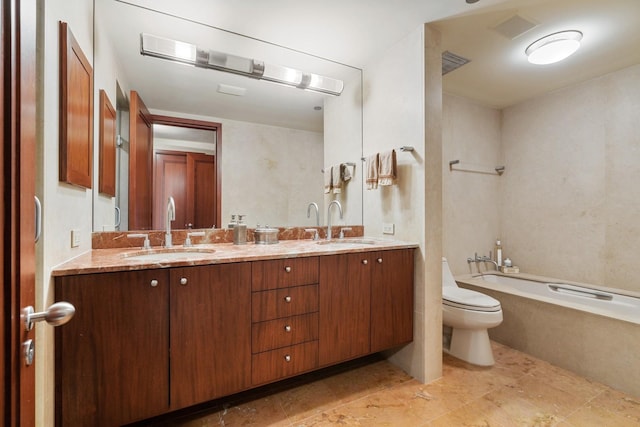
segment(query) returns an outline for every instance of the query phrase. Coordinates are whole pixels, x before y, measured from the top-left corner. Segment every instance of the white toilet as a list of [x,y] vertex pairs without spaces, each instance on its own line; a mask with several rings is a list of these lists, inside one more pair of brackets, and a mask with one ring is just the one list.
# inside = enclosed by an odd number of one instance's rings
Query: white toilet
[[455,357],[473,364],[483,366],[490,366],[494,364],[494,360],[488,334],[487,329],[498,326],[503,320],[502,308],[499,301],[487,295],[471,290],[458,287],[450,270],[447,260],[443,256],[442,263],[443,320],[443,350]]

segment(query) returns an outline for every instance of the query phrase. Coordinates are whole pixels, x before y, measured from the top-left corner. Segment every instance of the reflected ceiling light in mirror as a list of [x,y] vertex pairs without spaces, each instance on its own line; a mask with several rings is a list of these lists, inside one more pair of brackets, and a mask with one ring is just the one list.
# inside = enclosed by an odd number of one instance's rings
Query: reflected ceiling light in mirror
[[266,64],[261,61],[211,50],[198,49],[196,45],[143,33],[141,33],[141,54],[206,68],[237,74],[312,91],[338,96],[342,93],[345,84],[340,80],[300,71],[295,69],[278,65]]
[[526,48],[525,52],[530,63],[540,65],[551,64],[565,59],[577,51],[580,46],[580,41],[583,35],[580,31],[572,30],[568,30],[551,34],[535,41]]

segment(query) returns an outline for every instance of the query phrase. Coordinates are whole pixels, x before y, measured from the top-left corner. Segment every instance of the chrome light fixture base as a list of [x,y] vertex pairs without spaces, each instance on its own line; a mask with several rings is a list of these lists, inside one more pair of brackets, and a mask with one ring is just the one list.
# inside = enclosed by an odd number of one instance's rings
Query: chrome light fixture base
[[305,72],[295,69],[278,65],[267,64],[258,60],[229,54],[213,50],[200,49],[196,45],[152,35],[141,32],[140,54],[169,60],[204,68],[208,68],[281,84],[307,90],[338,96],[342,93],[344,86],[343,81],[336,79]]

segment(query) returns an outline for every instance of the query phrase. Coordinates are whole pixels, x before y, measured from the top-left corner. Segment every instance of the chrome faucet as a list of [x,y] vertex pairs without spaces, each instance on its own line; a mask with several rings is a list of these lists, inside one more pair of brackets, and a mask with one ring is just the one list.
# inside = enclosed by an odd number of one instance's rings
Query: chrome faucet
[[489,262],[494,264],[495,266],[495,270],[498,271],[499,269],[498,263],[491,258],[491,251],[490,251],[488,256],[478,256],[477,252],[476,254],[475,252],[475,259],[468,258],[467,261],[469,263],[476,261],[475,262],[479,273],[480,271],[477,265],[481,262],[485,263]]
[[175,221],[175,202],[173,197],[169,196],[168,198],[166,216],[166,222],[165,245],[166,248],[171,248],[172,246],[171,221]]
[[326,240],[330,240],[332,236],[331,221],[331,209],[332,205],[336,204],[338,206],[341,220],[343,217],[343,213],[341,205],[338,200],[334,200],[329,204],[328,208],[327,217],[327,233]]
[[310,218],[311,208],[312,207],[316,208],[315,209],[316,215],[316,226],[318,226],[320,225],[319,220],[319,209],[317,203],[313,202],[309,204],[307,210],[307,218]]

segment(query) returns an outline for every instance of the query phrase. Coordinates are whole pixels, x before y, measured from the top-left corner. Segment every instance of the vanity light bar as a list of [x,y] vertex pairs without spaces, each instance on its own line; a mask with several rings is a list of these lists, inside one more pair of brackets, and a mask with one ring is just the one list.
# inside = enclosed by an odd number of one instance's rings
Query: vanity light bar
[[141,32],[141,45],[140,54],[165,59],[204,68],[208,68],[272,82],[307,90],[338,96],[342,93],[344,86],[343,81],[310,73],[305,73],[299,70],[283,66],[267,64],[261,61],[211,50],[198,49],[196,45],[152,35]]

